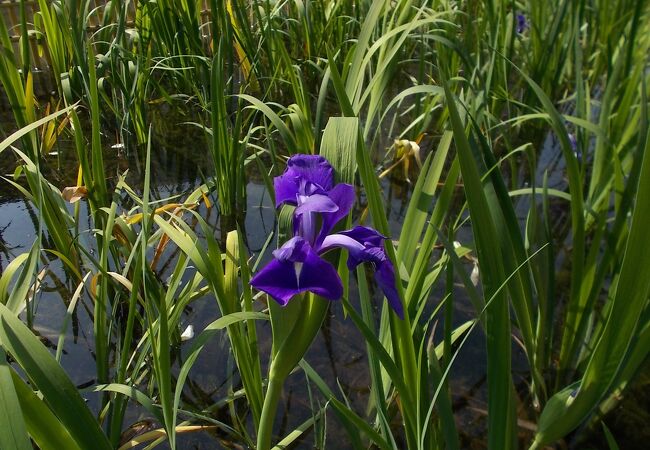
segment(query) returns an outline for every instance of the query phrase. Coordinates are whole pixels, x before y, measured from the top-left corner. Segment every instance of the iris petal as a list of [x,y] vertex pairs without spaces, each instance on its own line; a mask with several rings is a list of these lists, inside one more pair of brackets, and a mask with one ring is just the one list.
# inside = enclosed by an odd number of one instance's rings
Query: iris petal
[[338,206],[328,195],[318,194],[307,196],[300,196],[299,200],[299,204],[295,211],[295,215],[299,216],[306,213],[317,212],[335,212],[339,210]]
[[315,155],[301,155],[293,155],[288,161],[285,171],[281,176],[274,178],[274,187],[277,207],[284,203],[296,204],[298,194],[311,195],[315,193],[326,193],[333,187],[333,168],[324,157]]
[[290,173],[320,187],[325,191],[329,191],[333,186],[333,178],[334,174],[333,169],[329,162],[324,157],[317,155],[312,155],[298,154],[293,156],[288,160],[286,172]]
[[298,206],[295,211],[293,224],[294,230],[294,234],[301,236],[313,245],[315,242],[317,234],[317,213],[325,213],[337,211],[338,207],[327,195],[315,194],[314,195],[306,196],[299,195]]
[[316,252],[300,237],[294,237],[273,253],[278,259],[273,260],[257,273],[250,281],[251,286],[268,294],[283,307],[294,296],[307,290],[330,300],[338,300],[342,294],[342,283],[334,267],[318,256]]
[[347,236],[342,233],[337,233],[325,237],[322,244],[319,248],[319,252],[322,254],[334,248],[344,248],[349,251],[348,262],[348,269],[353,270],[362,260],[362,254],[366,251],[366,247],[361,243],[348,236]]
[[331,264],[324,260],[314,251],[309,251],[300,275],[300,286],[301,290],[312,292],[329,300],[336,300],[340,299],[343,293],[343,289],[341,280],[336,270]]
[[301,236],[295,236],[286,242],[279,248],[273,251],[273,254],[275,258],[281,261],[304,261],[306,258],[306,253],[307,251],[305,247],[306,242]]
[[404,313],[402,304],[396,288],[394,269],[392,264],[388,259],[378,266],[376,279],[378,284],[392,309],[393,309],[400,319],[404,319]]
[[323,241],[326,235],[331,232],[335,225],[341,220],[348,215],[355,201],[355,191],[352,185],[343,183],[339,183],[327,193],[330,200],[338,206],[337,211],[322,213],[323,223],[317,240],[317,244]]
[[348,263],[348,267],[351,271],[359,264],[363,262],[370,262],[378,264],[386,260],[385,254],[383,248],[383,242],[386,238],[375,230],[369,227],[357,226],[352,229],[340,232],[325,237],[318,252],[323,253],[335,247],[341,247],[347,249],[349,253]]
[[361,226],[356,226],[349,230],[344,231],[339,234],[342,234],[348,236],[358,241],[363,243],[367,243],[373,246],[381,246],[384,240],[388,239],[387,238],[372,228]]
[[392,263],[386,256],[383,246],[383,241],[385,237],[372,228],[357,226],[352,229],[325,237],[319,249],[319,253],[323,253],[336,247],[345,248],[349,253],[347,264],[349,270],[354,270],[360,263],[367,262],[372,264],[376,271],[376,280],[383,293],[386,297],[391,307],[402,320],[404,316],[402,304],[396,288],[394,269]]
[[285,306],[292,297],[300,292],[296,276],[294,263],[289,261],[282,261],[274,259],[270,262],[253,277],[250,282],[251,286],[268,294],[281,305]]
[[296,200],[299,193],[299,184],[296,176],[294,175],[286,173],[282,175],[274,178],[274,185],[276,208],[285,203],[296,204],[297,200]]

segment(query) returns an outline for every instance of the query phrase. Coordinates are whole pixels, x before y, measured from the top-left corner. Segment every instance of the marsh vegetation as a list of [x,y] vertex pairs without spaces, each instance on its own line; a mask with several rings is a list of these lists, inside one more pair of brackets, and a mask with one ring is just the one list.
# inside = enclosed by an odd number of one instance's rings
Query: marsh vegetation
[[[627,448],[637,437],[611,417],[634,388],[638,399],[647,398],[648,351],[650,347],[650,241],[644,231],[650,220],[650,139],[648,114],[650,5],[646,0],[455,1],[439,0],[156,0],[149,1],[21,0],[0,18],[0,82],[2,86],[0,268],[0,449],[256,448],[451,449],[468,448]],[[625,409],[642,417],[646,406]]]

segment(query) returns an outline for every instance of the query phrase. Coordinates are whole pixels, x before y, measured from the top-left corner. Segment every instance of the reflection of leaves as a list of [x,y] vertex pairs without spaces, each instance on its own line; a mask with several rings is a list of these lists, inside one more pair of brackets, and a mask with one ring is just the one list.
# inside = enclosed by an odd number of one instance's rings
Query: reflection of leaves
[[[44,334],[38,329],[34,328],[29,328],[32,332],[39,340],[44,346],[50,349],[54,350],[58,349],[56,343],[49,337]],[[53,330],[44,330],[53,336],[57,333]],[[63,349],[61,354],[67,355],[69,351]]]
[[74,203],[78,201],[83,198],[86,198],[88,194],[88,189],[84,186],[74,186],[70,187],[65,187],[61,194],[64,200],[70,203]]
[[[9,259],[11,255],[10,256],[10,251],[18,247],[16,246],[10,246],[4,238],[3,234],[6,230],[12,224],[11,220],[6,226],[0,228],[0,253],[4,254],[7,259]],[[0,276],[2,273],[3,267],[0,263]]]

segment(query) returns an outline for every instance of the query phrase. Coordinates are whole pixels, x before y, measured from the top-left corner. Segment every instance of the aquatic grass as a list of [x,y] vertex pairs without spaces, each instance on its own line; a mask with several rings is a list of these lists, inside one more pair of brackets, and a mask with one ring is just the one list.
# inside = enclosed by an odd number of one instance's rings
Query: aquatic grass
[[[66,208],[58,190],[42,176],[40,167],[42,146],[39,141],[38,128],[46,124],[57,117],[72,110],[74,106],[63,109],[42,119],[37,119],[37,109],[33,92],[33,76],[28,73],[21,77],[8,32],[4,22],[4,18],[0,18],[0,43],[5,54],[0,65],[0,82],[8,94],[8,98],[18,130],[6,139],[0,147],[0,152],[20,140],[22,151],[12,147],[22,160],[24,164],[21,170],[15,172],[15,176],[24,175],[28,185],[27,192],[21,187],[21,192],[26,192],[39,211],[40,216],[45,224],[58,251],[77,268],[79,262],[79,256],[74,244],[74,239],[71,233],[73,220]],[[38,230],[39,247],[42,229]],[[14,186],[18,187],[17,183],[11,182]]]
[[[230,0],[224,5],[219,2],[211,2],[211,8],[221,28],[225,30],[222,36],[226,37],[233,47],[243,75],[252,92],[261,92],[260,85],[257,75],[258,65],[256,64],[259,58],[256,58],[255,54],[258,50],[253,31],[255,28],[251,22],[251,14],[248,14],[246,5],[237,1]],[[218,41],[217,33],[213,33],[212,42],[213,48]]]
[[[73,227],[73,220],[67,209],[59,190],[46,180],[41,174],[39,169],[26,154],[14,147],[13,151],[20,157],[24,165],[15,172],[15,178],[24,175],[30,188],[25,190],[18,182],[3,177],[3,179],[13,186],[38,208],[40,221],[38,228],[37,239],[33,247],[40,249],[42,244],[43,222],[47,225],[48,233],[52,240],[54,246],[59,250],[55,251],[61,255],[71,273],[75,274],[79,273],[79,254],[75,246],[71,231]],[[24,298],[16,297],[12,303],[17,302],[22,305]],[[28,309],[28,321],[32,322],[31,310]],[[33,125],[25,128],[33,130]],[[52,119],[48,117],[43,122]],[[29,266],[34,269],[34,265]]]
[[[604,189],[598,194],[592,194],[585,200],[591,213],[584,214],[580,199],[576,200],[576,196],[581,196],[583,181],[578,164],[573,162],[575,157],[562,124],[562,120],[540,87],[524,75],[541,100],[549,114],[562,144],[563,152],[570,163],[569,182],[572,199],[571,206],[574,211],[572,223],[574,227],[573,233],[574,247],[572,253],[574,259],[572,272],[574,279],[571,301],[581,306],[569,306],[566,327],[575,330],[562,333],[564,339],[560,356],[561,369],[558,376],[566,376],[568,371],[575,370],[576,359],[582,350],[578,343],[584,342],[587,329],[587,323],[592,321],[591,312],[606,269],[609,265],[605,263],[598,268],[596,264],[599,246],[592,246],[589,252],[583,256],[580,243],[587,227],[592,228],[597,227],[595,237],[597,243],[600,239],[604,230],[602,221],[607,211],[606,203],[601,203],[612,187],[613,177],[608,183],[598,182],[599,189]],[[605,106],[601,111],[599,130],[606,129],[610,117]],[[595,133],[597,145],[602,145],[606,140],[602,134]],[[602,176],[602,170],[594,170],[591,180],[598,179]],[[616,82],[606,87],[606,92],[614,92]],[[585,276],[576,274],[583,264],[585,268]],[[585,130],[591,130],[588,123],[580,122],[581,126],[585,126]],[[625,116],[627,109],[620,110],[621,116]],[[602,101],[609,103],[607,94]],[[598,203],[603,204],[602,209],[598,211]],[[576,258],[580,258],[581,264],[576,264]],[[611,164],[604,170],[610,172]],[[576,224],[581,232],[576,234]],[[546,320],[550,320],[550,316],[546,315]],[[545,339],[542,334],[540,342]],[[589,106],[581,110],[589,110]],[[543,328],[549,329],[545,324]]]
[[[151,349],[154,356],[152,376],[156,382],[150,388],[152,397],[162,388],[168,390],[167,405],[162,405],[161,420],[164,424],[165,436],[173,441],[178,426],[176,418],[179,410],[179,400],[183,386],[182,378],[172,385],[170,375],[169,348],[185,307],[192,301],[208,292],[209,288],[201,286],[202,277],[197,273],[183,286],[182,280],[186,273],[191,259],[181,254],[166,286],[162,286],[150,268],[151,260],[147,255],[154,244],[165,240],[165,236],[171,237],[173,242],[184,242],[169,224],[166,230],[160,229],[148,236],[144,234],[146,229],[141,227],[137,235],[132,228],[138,223],[130,224],[116,217],[110,217],[108,223],[113,223],[118,233],[105,232],[125,239],[126,258],[128,262],[121,275],[106,271],[104,278],[114,279],[127,288],[128,314],[122,323],[109,324],[108,329],[123,330],[118,349],[119,364],[113,385],[125,387],[118,390],[110,389],[104,392],[124,393],[124,389],[134,389],[133,382],[149,374],[147,359]],[[119,438],[126,405],[123,397],[119,395],[111,401],[110,415],[112,439]],[[205,189],[204,185],[185,199],[188,208],[201,198]],[[144,328],[145,334],[134,343],[134,330],[135,326]],[[166,212],[162,211],[152,212],[155,224],[166,223],[158,220]],[[180,220],[178,214],[184,208],[180,205],[169,213],[171,217]],[[190,364],[184,367],[184,371],[190,370]],[[126,188],[123,182],[118,188]],[[144,213],[140,218],[146,221]],[[134,354],[134,347],[140,350]],[[139,204],[144,205],[144,197]],[[139,311],[144,307],[144,315]]]
[[26,431],[26,427],[23,419],[18,397],[11,376],[11,370],[8,363],[4,349],[0,346],[0,404],[2,408],[2,421],[4,429],[0,438],[0,443],[3,447],[10,448],[14,448],[18,450],[29,449],[31,445]]
[[62,74],[67,73],[70,63],[70,54],[69,43],[66,38],[66,35],[60,25],[60,16],[62,12],[60,8],[53,4],[49,4],[43,0],[38,0],[39,10],[35,15],[35,23],[38,18],[41,23],[47,50],[48,61],[52,69],[59,96],[63,97]]
[[[415,449],[421,443],[420,437],[426,435],[432,424],[420,422],[426,418],[420,412],[429,407],[430,401],[420,388],[427,383],[421,382],[419,369],[422,353],[416,351],[416,344],[412,335],[412,326],[410,322],[412,318],[407,314],[402,322],[389,317],[387,322],[384,314],[379,332],[381,341],[386,345],[387,341],[391,343],[391,348],[394,353],[395,362],[400,369],[404,382],[397,390],[404,399],[413,398],[412,402],[405,400],[400,403],[407,442]],[[357,151],[357,160],[361,180],[366,190],[369,208],[374,224],[380,231],[387,232],[388,228],[376,176],[373,171],[368,155],[361,142]],[[397,258],[392,245],[387,245],[387,252],[388,256],[401,267],[402,261]],[[424,441],[426,449],[434,443],[427,437]],[[398,282],[398,289],[402,298],[409,299],[404,297],[402,284]],[[435,170],[429,176],[436,177]],[[434,435],[436,431],[431,431],[430,437]],[[415,234],[416,230],[409,230]],[[443,144],[441,152],[445,149]]]
[[[45,441],[42,446],[45,448],[48,448],[49,443],[57,442],[61,442],[61,438],[62,440],[64,435],[65,437],[65,434],[60,435],[63,436],[60,438],[56,438],[50,437],[46,438],[50,441]],[[32,425],[30,430],[30,434],[37,439],[44,433],[42,432],[32,432],[31,429],[33,429],[33,424],[36,422],[34,420],[30,418],[30,425]],[[39,411],[40,417],[42,417],[42,424],[45,425],[47,414],[44,414],[43,411]],[[122,282],[120,282],[126,285],[129,286],[128,281],[124,277]],[[119,437],[119,433],[121,429],[121,423],[118,423],[119,427],[117,430],[118,432],[117,437]],[[27,395],[24,390],[22,391],[23,397],[22,395],[21,399],[26,395]],[[114,406],[114,407],[118,407],[119,403],[117,401]],[[112,273],[108,272],[105,278],[109,278],[107,277]],[[34,407],[35,406],[30,406],[28,405],[31,411]],[[106,235],[110,235],[110,229],[106,234]],[[71,448],[75,448],[75,446],[73,445],[69,447]],[[104,268],[106,263],[105,261],[101,264],[104,264]],[[27,400],[26,396],[23,401],[27,401]],[[113,277],[117,277],[114,273]],[[28,370],[31,374],[33,370],[31,371]],[[113,210],[113,215],[114,213],[114,208]],[[111,220],[109,220],[110,224]],[[19,285],[19,287],[21,286],[23,285]],[[68,406],[67,404],[66,407]]]
[[[641,0],[530,3],[490,2],[486,4],[420,1],[211,2],[212,23],[200,26],[198,2],[111,2],[92,11],[88,1],[40,4],[40,25],[62,97],[88,106],[91,128],[87,136],[81,108],[68,107],[56,117],[71,121],[80,170],[78,186],[87,188],[92,229],[80,234],[79,206],[75,217],[46,173],[49,138],[36,100],[25,35],[29,31],[22,6],[19,51],[14,55],[6,26],[0,23],[0,40],[5,56],[0,64],[0,74],[23,144],[0,144],[2,150],[14,145],[22,166],[9,182],[39,209],[39,241],[12,261],[0,277],[0,298],[14,314],[27,305],[26,323],[33,325],[32,293],[43,250],[61,260],[84,301],[92,298],[97,376],[103,385],[99,418],[113,447],[118,445],[128,404],[135,401],[164,427],[132,441],[158,443],[205,423],[216,425],[244,445],[253,446],[252,428],[261,429],[261,442],[274,439],[274,415],[281,382],[267,388],[268,413],[262,414],[265,393],[255,322],[267,318],[251,293],[245,231],[241,228],[215,240],[212,226],[195,205],[209,193],[205,186],[181,200],[154,201],[153,187],[140,196],[121,177],[111,193],[99,136],[102,127],[114,123],[128,152],[131,132],[151,157],[157,150],[148,133],[152,103],[179,104],[181,99],[205,109],[215,161],[218,209],[237,212],[244,207],[245,167],[254,158],[270,191],[281,161],[295,153],[325,153],[351,184],[358,176],[374,226],[387,237],[386,201],[377,178],[385,151],[396,138],[412,140],[423,132],[422,150],[434,149],[416,172],[399,238],[385,249],[395,265],[406,316],[400,323],[386,307],[379,315],[370,303],[373,291],[364,270],[356,269],[360,313],[349,303],[357,293],[347,294],[344,310],[366,340],[371,383],[367,410],[358,413],[343,389],[335,394],[302,357],[320,326],[328,304],[313,298],[281,309],[270,301],[274,360],[298,341],[285,367],[268,372],[276,382],[298,365],[326,399],[357,449],[371,442],[381,448],[397,448],[403,437],[410,448],[458,448],[463,430],[455,427],[448,381],[457,343],[468,325],[453,326],[461,288],[475,308],[470,328],[483,327],[488,337],[488,435],[491,448],[507,448],[515,431],[510,360],[512,335],[522,342],[529,369],[529,419],[540,424],[535,445],[555,442],[614,406],[647,356],[648,331],[641,280],[632,280],[632,266],[643,267],[639,221],[643,220],[647,145],[647,4]],[[244,390],[190,415],[183,403],[183,386],[199,351],[225,326]],[[7,406],[23,410],[23,433],[28,433],[40,447],[77,447],[74,436],[10,365],[0,367]],[[223,322],[207,328],[174,382],[171,347],[176,341],[184,308],[208,293],[216,296]],[[550,132],[555,136],[568,171],[558,187],[544,170],[540,143]],[[315,425],[314,438],[322,443],[321,406],[310,398],[313,417],[277,443],[293,442]],[[291,210],[279,212],[279,243],[290,229]],[[210,422],[208,415],[221,408],[230,410],[229,424]],[[310,319],[293,330],[279,325],[305,314]],[[449,243],[468,232],[467,223],[475,230],[458,250]],[[60,439],[47,444],[38,419]],[[566,225],[556,227],[558,211],[571,213]],[[464,257],[476,264],[478,277],[467,274]],[[564,269],[571,269],[569,291],[561,285]],[[101,13],[104,21],[89,35],[89,24]],[[251,409],[243,413],[236,406],[246,397]],[[344,290],[350,272],[339,264]],[[135,10],[135,27],[127,23],[130,6]],[[122,202],[137,205],[121,216]],[[638,304],[624,305],[630,296],[641,296]],[[161,282],[162,265],[172,276]],[[85,292],[79,282],[91,272]],[[55,245],[40,237],[46,229]],[[347,118],[327,121],[340,112]]]
[[[418,10],[408,1],[399,2],[395,10],[390,11],[385,1],[377,0],[372,2],[361,28],[357,42],[349,54],[345,56],[344,69],[341,73],[341,80],[344,84],[346,94],[354,115],[360,115],[363,108],[365,121],[364,134],[365,139],[374,127],[375,117],[379,114],[382,101],[389,83],[395,79],[397,71],[397,56],[402,54],[406,41],[420,28],[434,27],[444,21],[445,14],[438,14],[425,10],[424,3]],[[450,44],[445,38],[429,31],[427,38],[432,40]],[[370,41],[376,33],[379,36],[374,43]],[[328,64],[334,63],[330,56]]]
[[[382,222],[384,216],[382,212],[381,201],[379,197],[375,182],[372,181],[373,175],[368,169],[367,157],[362,156],[363,152],[357,156],[365,162],[362,166],[360,162],[360,167],[366,167],[364,177],[364,171],[361,171],[361,178],[365,185],[366,182],[366,189],[372,188],[372,195],[369,194],[369,201],[370,209],[374,219],[379,221],[378,229],[387,227]],[[404,333],[407,330],[402,331],[400,337],[396,339],[394,328],[393,329],[392,337],[393,341],[393,348],[398,349],[402,346],[401,364],[402,370],[407,371],[409,366],[416,364],[416,359],[414,350],[407,350],[409,348],[413,349],[413,343],[411,339],[410,332]],[[344,93],[340,83],[340,79],[334,68],[333,71],[333,78],[337,93],[342,104],[345,105],[347,100],[347,94]],[[416,380],[415,371],[412,371],[410,381],[407,385],[415,387],[419,385]],[[409,416],[407,412],[404,415],[405,425],[408,427]],[[343,109],[349,113],[353,113],[350,103],[349,106]],[[411,408],[416,405],[406,405],[403,401],[401,404],[403,408]],[[507,358],[503,358],[502,361],[507,362]],[[407,440],[409,437],[408,430],[407,432]],[[412,444],[415,445],[415,439]],[[426,430],[425,426],[422,430]],[[384,334],[386,331],[382,331]]]
[[579,425],[604,397],[612,385],[618,374],[629,350],[631,341],[637,329],[637,325],[646,303],[649,289],[648,276],[638,271],[648,267],[644,262],[648,251],[644,246],[642,225],[648,212],[645,198],[650,192],[646,174],[650,167],[650,163],[647,156],[650,143],[647,124],[647,98],[644,94],[643,99],[644,106],[643,125],[640,131],[637,157],[641,160],[636,199],[633,210],[627,242],[621,259],[620,272],[615,275],[611,296],[602,328],[594,348],[589,357],[585,371],[579,382],[574,383],[558,392],[549,401],[540,418],[540,427],[531,448],[536,448],[545,443],[557,439]]
[[495,296],[494,304],[486,310],[486,327],[488,370],[488,448],[515,448],[514,402],[513,395],[514,388],[511,377],[510,322],[507,296],[503,293],[495,295],[506,280],[502,252],[493,237],[497,235],[497,228],[489,208],[485,190],[481,185],[481,177],[455,103],[456,101],[446,83],[445,90],[455,142],[472,220],[472,224],[481,271],[483,287],[486,297]]
[[[487,141],[482,135],[477,122],[472,122],[476,139],[472,139],[472,143],[480,148],[483,162],[478,158],[479,165],[489,169],[483,175],[483,181],[485,185],[486,197],[495,226],[508,232],[499,234],[497,240],[502,252],[502,257],[505,273],[512,273],[514,279],[509,283],[508,290],[511,302],[529,361],[532,381],[532,392],[536,398],[545,398],[546,394],[545,384],[542,375],[542,371],[535,360],[536,350],[536,342],[534,332],[534,288],[528,271],[520,271],[516,269],[527,260],[526,244],[516,216],[508,190],[502,176],[495,170],[499,164],[495,159],[494,154]],[[514,152],[503,158],[505,159],[514,157]]]
[[[152,354],[153,371],[158,385],[158,393],[163,416],[163,424],[166,432],[169,437],[172,450],[176,447],[172,392],[171,379],[170,344],[168,316],[168,309],[165,296],[157,295],[156,290],[147,285],[147,277],[143,277],[143,284],[145,315],[149,333],[149,338]],[[146,257],[148,236],[153,222],[149,214],[150,170],[151,146],[147,147],[145,176],[143,185],[142,204],[142,230],[143,236],[137,249],[141,255],[140,259],[141,267],[136,269],[146,273],[147,269]],[[153,324],[158,324],[155,330]],[[151,130],[148,137],[151,138]]]
[[[611,168],[616,167],[610,163],[604,165],[604,161],[612,161],[615,155],[607,154],[613,150],[608,141],[610,137],[606,139],[597,136],[594,152],[594,164],[586,200],[588,209],[593,212],[585,217],[585,225],[592,224],[597,221],[599,217],[607,214],[608,202],[607,198],[610,192],[615,191],[614,174]],[[579,350],[580,337],[585,331],[588,318],[578,311],[586,308],[590,296],[581,293],[578,300],[578,294],[571,299],[577,303],[568,310],[567,322],[568,326],[573,328],[573,332],[564,333],[560,358],[561,368],[565,370],[569,367],[573,366]],[[600,130],[607,130],[610,119],[610,107],[611,97],[617,86],[616,68],[613,73],[612,84],[607,84],[601,105],[599,125]],[[587,290],[591,280],[585,276],[581,281]],[[625,115],[629,110],[622,108],[618,114]],[[622,65],[623,59],[619,57],[617,67]],[[592,255],[591,260],[595,259],[597,255]]]
[[[367,343],[366,347],[368,351],[368,362],[371,382],[370,393],[376,412],[376,416],[374,423],[383,438],[393,443],[395,439],[389,424],[389,418],[390,416],[388,408],[389,404],[385,394],[384,382],[381,376],[387,372],[385,370],[382,374],[382,367],[380,358],[373,349],[371,343]],[[372,309],[369,289],[365,272],[362,268],[358,268],[356,273],[359,292],[361,311],[363,322],[366,328],[375,332],[375,319]],[[358,437],[353,434],[357,428],[348,426],[348,433],[353,439]],[[332,395],[325,392],[323,393],[331,397]],[[346,311],[352,307],[348,306]]]
[[[91,446],[95,448],[111,448],[110,444],[76,388],[46,348],[22,322],[3,305],[0,305],[0,315],[2,322],[0,329],[0,342],[3,348],[10,352],[47,401],[47,405],[51,408],[80,448]],[[52,416],[44,415],[43,420],[51,419]]]
[[[207,238],[207,250],[196,247],[197,238],[187,225],[175,216],[170,217],[170,223],[158,215],[153,219],[160,228],[188,257],[208,284],[215,296],[223,316],[241,311],[252,312],[252,305],[248,299],[240,304],[237,284],[233,284],[232,277],[234,269],[231,262],[226,264],[226,273],[222,267],[222,255],[218,244],[214,238]],[[254,421],[258,422],[262,404],[261,397],[262,384],[258,351],[256,347],[251,345],[256,340],[254,330],[247,330],[245,323],[238,323],[228,327],[228,332],[233,349],[233,355],[240,372],[245,391],[252,409]],[[199,217],[195,215],[206,237],[210,235],[208,225]],[[240,256],[235,254],[225,256],[239,261]],[[244,293],[244,298],[248,298],[251,293]],[[230,248],[233,249],[234,241],[230,241]],[[248,323],[248,326],[254,327],[254,323]],[[238,239],[235,234],[230,239]]]
[[27,85],[27,73],[23,79],[19,70],[20,62],[14,53],[8,30],[6,26],[4,18],[0,18],[0,44],[2,45],[3,57],[0,61],[0,81],[4,88],[18,128],[22,128],[28,125],[27,114],[29,114],[27,107],[28,102],[32,102],[32,99],[26,97]]
[[78,449],[82,448],[72,437],[69,431],[48,406],[16,372],[12,371],[11,375],[13,380],[16,393],[20,402],[21,413],[24,420],[26,429],[32,440],[43,449],[52,449],[63,448]]
[[[588,142],[589,132],[597,136],[598,141],[602,143],[608,142],[604,136],[597,131],[596,132],[592,131],[597,128],[601,130],[609,128],[603,125],[609,121],[610,114],[604,113],[606,114],[600,116],[601,126],[597,127],[593,126],[593,124],[586,122],[578,122],[578,120],[572,121],[577,124],[579,123],[579,129],[585,128],[581,134],[584,138],[580,141],[585,149]],[[598,221],[603,220],[603,212],[597,215],[593,214],[586,214],[585,219],[584,228],[587,230],[593,229],[594,225],[598,227],[596,233],[603,233],[602,225],[597,225]],[[571,161],[574,156],[568,155],[570,145],[568,145],[564,138],[567,134],[566,130],[561,130],[559,125],[563,119],[561,119],[556,114],[556,118],[553,119],[554,123],[559,124],[555,126],[557,135],[559,136],[562,141],[562,146],[567,156],[567,160]],[[585,255],[585,270],[587,270],[586,274],[590,274],[591,268],[593,266],[599,247],[597,246],[592,246],[588,255]],[[572,170],[570,177],[570,182],[573,187],[569,190],[575,193],[579,192],[583,184],[578,177],[579,170]],[[587,288],[590,293],[588,294],[590,298],[589,306],[576,309],[576,311],[582,309],[582,310],[591,311],[594,304],[591,300],[595,300],[595,296],[598,291],[599,284],[595,284],[592,288]],[[583,290],[592,281],[591,275],[583,277],[576,274],[577,270],[574,265],[573,275],[583,283]],[[604,201],[607,197],[610,188],[606,184],[598,183],[604,190],[600,191],[602,195],[598,197],[598,201]],[[579,247],[582,238],[573,236],[573,240],[577,248],[574,248],[573,257],[578,257],[576,253],[581,254]],[[586,106],[580,103],[578,106],[579,110],[585,112],[588,118],[592,107],[590,103]],[[576,208],[574,217],[578,217],[578,215],[583,213],[583,208],[575,206],[577,202],[572,202],[572,208]],[[626,96],[628,103],[634,95],[629,92],[636,89],[632,87],[628,87]],[[553,102],[548,100],[542,101],[546,110],[553,108],[552,103]],[[539,95],[545,89],[539,88],[535,88],[530,92],[534,92],[535,95]],[[598,272],[598,277],[602,276],[605,272],[605,266],[601,266]],[[586,314],[580,318],[584,320],[583,324],[588,323],[590,315]],[[618,83],[614,82],[610,87],[606,88],[611,92],[613,92]],[[626,117],[626,108],[623,108],[620,116],[617,113],[616,117],[622,117]],[[548,341],[548,337],[543,335],[539,337],[539,342]],[[566,362],[564,367],[574,367],[575,362]],[[580,161],[581,171],[582,169],[584,175],[585,160]],[[574,333],[568,333],[564,336],[573,340]],[[617,162],[614,165],[610,164],[607,168],[608,171],[612,167],[620,167]],[[549,366],[545,366],[543,362],[539,370],[547,370]],[[576,351],[568,351],[567,354],[571,353],[572,355],[577,356]],[[526,82],[531,86],[530,79],[525,77]],[[600,234],[596,234],[596,242],[598,242]],[[574,342],[581,342],[581,338],[577,338]],[[632,134],[631,130],[636,127],[631,126],[628,128]],[[575,77],[580,78],[581,74],[579,72]],[[578,219],[573,221],[574,225],[578,223]],[[548,330],[548,323],[543,326]],[[586,202],[590,203],[590,199],[585,199]],[[579,102],[583,101],[578,96]],[[577,44],[575,44],[575,48],[579,48]],[[619,182],[623,181],[619,177]],[[562,376],[566,376],[566,371]],[[579,88],[577,92],[581,92]],[[615,137],[612,141],[616,141]],[[622,144],[619,148],[623,148]],[[628,169],[623,169],[621,170],[625,171]],[[607,204],[606,200],[603,204]],[[552,316],[545,316],[550,318]],[[586,97],[588,102],[588,97]],[[549,290],[548,292],[553,292]]]
[[211,74],[211,131],[211,153],[215,170],[215,180],[218,189],[219,203],[223,216],[232,218],[236,212],[244,208],[245,204],[245,187],[246,179],[244,169],[245,146],[241,142],[241,136],[245,111],[238,101],[233,123],[228,112],[226,91],[224,87],[230,84],[226,78],[225,53],[223,42],[219,42],[219,47],[212,61]]

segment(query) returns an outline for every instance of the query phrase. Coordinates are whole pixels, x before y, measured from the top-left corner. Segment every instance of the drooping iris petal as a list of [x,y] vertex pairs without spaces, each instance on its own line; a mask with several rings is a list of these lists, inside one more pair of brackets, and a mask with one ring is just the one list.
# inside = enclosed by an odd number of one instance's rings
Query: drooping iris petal
[[326,236],[318,250],[321,254],[333,248],[338,247],[347,249],[349,253],[347,264],[350,271],[366,261],[372,264],[376,271],[376,278],[379,285],[393,310],[403,319],[403,308],[396,288],[394,268],[391,262],[386,256],[383,246],[383,242],[386,238],[375,230],[367,227],[357,226],[353,229]]
[[320,253],[327,251],[334,247],[342,247],[348,249],[349,255],[347,264],[349,269],[352,270],[359,264],[363,262],[370,262],[377,263],[386,259],[383,247],[383,241],[387,238],[370,227],[356,226],[354,228],[334,234],[325,237],[320,248]]
[[251,285],[257,289],[267,293],[283,307],[294,296],[307,290],[330,300],[338,300],[342,294],[342,283],[334,267],[320,257],[305,240],[300,237],[294,237],[274,252],[275,259],[268,264],[251,279]]
[[362,226],[356,226],[349,230],[341,232],[339,233],[350,237],[354,239],[359,242],[363,243],[369,246],[382,246],[383,242],[387,237],[381,234],[373,228]]
[[274,178],[274,187],[276,199],[276,208],[284,203],[297,204],[297,197],[299,194],[306,195],[311,195],[317,193],[325,194],[333,187],[333,169],[329,163],[324,157],[316,155],[304,155],[300,154],[293,156],[289,159],[284,173],[280,176]]
[[393,266],[387,258],[386,260],[377,267],[376,278],[378,284],[392,309],[393,309],[400,319],[404,319],[404,313],[401,301],[396,288],[394,270]]
[[329,300],[339,300],[343,294],[343,288],[341,280],[336,269],[329,263],[324,260],[314,251],[310,251],[308,254],[301,272],[299,281],[301,290],[312,292]]
[[335,248],[345,248],[349,253],[347,264],[349,270],[354,270],[359,263],[362,262],[362,254],[368,249],[361,243],[352,238],[341,233],[337,233],[325,237],[319,249],[319,253],[323,254],[324,253]]

